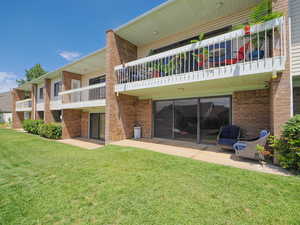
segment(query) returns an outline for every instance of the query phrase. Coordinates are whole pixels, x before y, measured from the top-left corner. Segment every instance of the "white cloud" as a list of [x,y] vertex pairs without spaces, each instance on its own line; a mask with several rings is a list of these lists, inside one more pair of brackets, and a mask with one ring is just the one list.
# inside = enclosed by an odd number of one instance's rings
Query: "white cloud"
[[9,72],[0,72],[0,93],[4,92],[9,91],[13,88],[17,87],[16,78],[17,80],[17,75],[13,73]]
[[71,61],[76,59],[81,56],[81,53],[77,52],[67,51],[60,51],[59,54],[60,56],[68,61]]

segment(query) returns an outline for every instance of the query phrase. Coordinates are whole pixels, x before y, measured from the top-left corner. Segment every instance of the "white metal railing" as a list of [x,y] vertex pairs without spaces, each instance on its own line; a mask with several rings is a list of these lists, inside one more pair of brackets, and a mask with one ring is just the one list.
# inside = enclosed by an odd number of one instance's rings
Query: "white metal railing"
[[92,101],[101,100],[105,99],[106,94],[105,91],[105,83],[99,83],[101,84],[97,84],[84,87],[65,91],[59,93],[62,97],[62,104],[66,104],[84,102],[88,102]]
[[[214,69],[218,69],[229,66],[233,66],[245,64],[254,64],[263,61],[269,62],[261,65],[269,68],[274,64],[274,60],[278,59],[282,60],[286,55],[285,18],[281,17],[264,23],[251,26],[250,30],[242,29],[231,32],[195,43],[158,54],[140,59],[121,65],[115,67],[118,85],[126,84],[153,79],[164,78],[168,77],[170,78],[180,74],[186,74],[204,71]],[[254,67],[248,67],[253,71]],[[248,68],[245,72],[249,72]]]
[[16,101],[16,111],[31,111],[32,109],[32,99],[26,99],[24,100]]

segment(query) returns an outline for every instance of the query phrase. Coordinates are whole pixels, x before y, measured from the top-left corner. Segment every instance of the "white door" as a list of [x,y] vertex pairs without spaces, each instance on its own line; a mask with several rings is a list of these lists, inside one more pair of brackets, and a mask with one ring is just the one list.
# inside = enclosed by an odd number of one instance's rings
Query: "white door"
[[[72,89],[76,89],[80,88],[81,84],[80,80],[78,80],[72,79],[71,82],[71,87]],[[80,92],[74,92],[76,93],[72,93],[71,96],[71,102],[79,102],[80,100]]]

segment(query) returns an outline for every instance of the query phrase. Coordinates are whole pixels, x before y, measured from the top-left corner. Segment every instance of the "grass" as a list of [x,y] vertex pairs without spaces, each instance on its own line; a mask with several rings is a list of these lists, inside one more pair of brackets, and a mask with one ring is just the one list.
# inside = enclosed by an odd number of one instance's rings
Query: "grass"
[[86,150],[43,139],[38,137],[6,129],[0,129],[0,225],[28,225],[39,224],[44,225],[53,224],[58,225],[81,224],[86,225],[90,224],[155,225],[185,225],[189,224],[218,225],[232,224],[243,225],[258,224],[269,225],[300,225],[300,179],[296,177],[287,177],[265,174],[206,163],[178,157],[127,147],[108,146],[98,150]]

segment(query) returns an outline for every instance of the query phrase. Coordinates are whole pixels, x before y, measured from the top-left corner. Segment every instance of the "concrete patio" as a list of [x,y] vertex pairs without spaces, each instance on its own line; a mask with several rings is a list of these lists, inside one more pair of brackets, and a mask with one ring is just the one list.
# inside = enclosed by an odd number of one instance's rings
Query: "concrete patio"
[[149,150],[166,154],[189,158],[196,160],[223,165],[244,169],[260,172],[280,175],[287,176],[292,175],[287,171],[274,165],[268,164],[262,164],[258,162],[250,160],[240,159],[235,156],[234,152],[229,151],[225,151],[215,146],[198,145],[196,144],[178,141],[161,139],[151,139],[129,140],[129,139],[111,143],[115,145],[134,147]]

